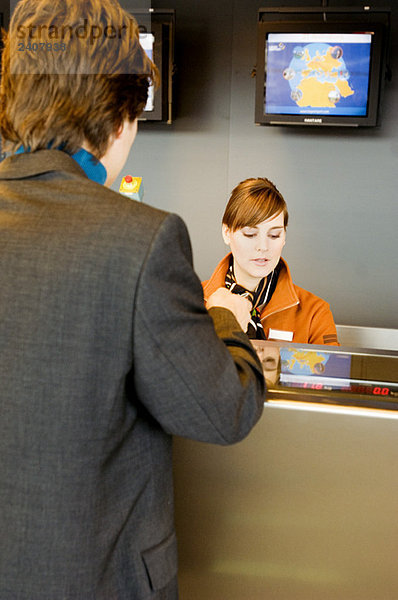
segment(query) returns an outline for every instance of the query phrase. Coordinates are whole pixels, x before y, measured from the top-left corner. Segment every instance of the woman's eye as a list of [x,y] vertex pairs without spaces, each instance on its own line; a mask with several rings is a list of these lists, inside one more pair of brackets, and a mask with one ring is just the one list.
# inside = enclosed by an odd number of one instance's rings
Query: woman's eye
[[271,235],[270,238],[274,240],[277,239],[281,238],[280,237],[280,234],[276,235]]
[[255,237],[255,234],[250,234],[244,233],[243,235],[248,238],[252,238]]

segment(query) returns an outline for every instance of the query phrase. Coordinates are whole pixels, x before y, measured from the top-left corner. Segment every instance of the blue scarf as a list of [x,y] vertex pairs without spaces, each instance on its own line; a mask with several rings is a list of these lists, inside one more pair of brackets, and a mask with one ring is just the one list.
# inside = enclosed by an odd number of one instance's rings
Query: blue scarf
[[103,164],[97,159],[89,152],[84,149],[80,149],[80,150],[70,156],[80,165],[80,166],[84,171],[89,179],[98,183],[102,185],[105,183],[107,176],[107,172]]
[[[107,173],[105,168],[103,164],[98,160],[89,152],[82,148],[70,156],[76,161],[86,174],[88,178],[102,185],[105,183],[107,177]],[[23,145],[16,150],[15,154],[19,154],[25,152]]]

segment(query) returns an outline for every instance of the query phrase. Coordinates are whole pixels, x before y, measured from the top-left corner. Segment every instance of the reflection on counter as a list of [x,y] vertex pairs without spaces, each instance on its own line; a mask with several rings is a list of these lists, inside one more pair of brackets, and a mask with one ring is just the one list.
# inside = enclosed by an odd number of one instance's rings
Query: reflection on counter
[[254,340],[252,342],[256,349],[262,363],[267,384],[267,401],[274,402],[278,400],[333,405],[398,411],[398,351],[391,351],[342,348]]

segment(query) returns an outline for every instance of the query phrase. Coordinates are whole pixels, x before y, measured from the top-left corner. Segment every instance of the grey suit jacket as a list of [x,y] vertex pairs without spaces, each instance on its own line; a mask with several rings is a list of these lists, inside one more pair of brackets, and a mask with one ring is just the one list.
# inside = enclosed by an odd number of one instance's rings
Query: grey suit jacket
[[261,415],[264,389],[261,368],[250,343],[228,310],[212,309],[210,317],[203,306],[201,284],[192,270],[190,245],[185,226],[179,218],[125,198],[89,180],[74,160],[61,151],[47,150],[7,158],[0,166],[0,600],[138,600],[176,597],[177,560],[173,516],[171,442],[173,434],[225,445],[243,439]]

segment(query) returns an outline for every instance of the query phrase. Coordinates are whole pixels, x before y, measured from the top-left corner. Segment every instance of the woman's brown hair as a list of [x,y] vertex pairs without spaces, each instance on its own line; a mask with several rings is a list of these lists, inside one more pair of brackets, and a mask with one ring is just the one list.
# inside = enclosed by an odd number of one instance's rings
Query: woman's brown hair
[[273,183],[266,178],[249,178],[239,183],[232,192],[224,213],[222,221],[231,231],[235,231],[244,227],[253,227],[273,216],[278,216],[282,211],[284,218],[284,226],[286,230],[288,223],[288,212],[286,203],[282,195]]
[[61,148],[68,152],[75,152],[85,141],[98,159],[106,153],[110,136],[118,131],[124,120],[134,121],[146,105],[149,84],[158,81],[158,71],[139,43],[139,30],[135,19],[114,0],[87,0],[80,2],[73,0],[20,0],[11,19],[9,32],[4,34],[4,44],[0,93],[0,130],[4,150],[13,152],[20,146],[32,151],[50,147]]

